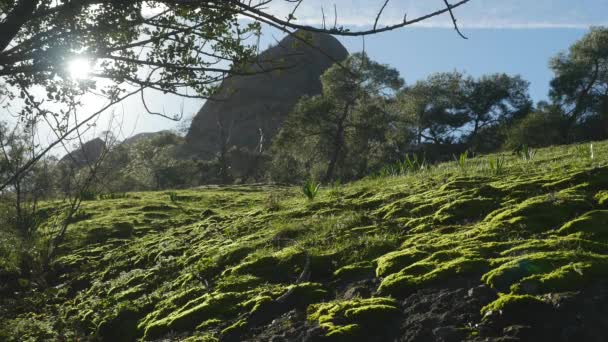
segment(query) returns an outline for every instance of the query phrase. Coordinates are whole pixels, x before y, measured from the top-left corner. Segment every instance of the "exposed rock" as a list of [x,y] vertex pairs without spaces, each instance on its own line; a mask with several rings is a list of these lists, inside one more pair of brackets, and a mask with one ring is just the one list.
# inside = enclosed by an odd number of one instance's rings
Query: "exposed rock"
[[77,168],[82,167],[88,164],[92,164],[96,162],[103,152],[107,144],[101,138],[96,138],[85,143],[79,148],[67,154],[60,159],[60,163],[64,163],[69,164]]
[[[194,119],[186,138],[187,150],[203,159],[211,158],[221,151],[227,151],[233,146],[254,150],[259,146],[262,135],[264,148],[268,147],[271,139],[275,136],[285,117],[303,95],[315,95],[321,92],[320,75],[337,61],[345,59],[348,53],[341,43],[331,35],[297,32],[297,36],[305,38],[309,45],[290,35],[258,56],[259,62],[250,66],[250,70],[260,73],[254,75],[234,76],[224,81],[214,99],[206,102]],[[269,72],[263,71],[275,68]]]

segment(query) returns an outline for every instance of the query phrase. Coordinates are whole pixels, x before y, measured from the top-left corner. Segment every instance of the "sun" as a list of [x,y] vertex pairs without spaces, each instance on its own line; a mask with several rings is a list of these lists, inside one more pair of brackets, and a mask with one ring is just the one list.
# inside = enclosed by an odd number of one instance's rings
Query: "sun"
[[68,74],[74,79],[80,80],[89,78],[90,73],[92,68],[90,61],[84,58],[75,58],[69,61],[67,66]]

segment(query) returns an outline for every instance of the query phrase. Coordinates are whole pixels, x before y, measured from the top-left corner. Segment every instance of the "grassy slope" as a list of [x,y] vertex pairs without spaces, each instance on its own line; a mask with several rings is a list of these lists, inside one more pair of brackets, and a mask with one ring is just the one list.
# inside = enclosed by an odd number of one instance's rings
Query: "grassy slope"
[[[547,294],[581,289],[608,275],[608,143],[595,143],[595,160],[588,158],[588,145],[540,149],[529,163],[508,154],[504,174],[494,175],[488,170],[487,156],[469,160],[465,172],[455,163],[447,163],[407,176],[365,180],[334,188],[323,188],[315,201],[309,203],[297,188],[234,186],[178,191],[173,202],[169,192],[130,193],[126,198],[85,202],[80,220],[70,228],[68,241],[54,267],[57,274],[53,287],[42,293],[30,293],[11,303],[9,317],[0,318],[0,339],[15,340],[74,339],[78,336],[94,336],[109,341],[163,338],[199,340],[262,338],[258,328],[295,309],[302,314],[290,321],[322,326],[317,334],[335,340],[386,334],[403,311],[403,300],[420,289],[446,286],[460,278],[472,286],[484,283],[501,295],[494,302],[480,304],[469,327],[461,326],[470,339],[481,333],[473,325],[523,305],[528,309],[547,304]],[[346,294],[356,284],[365,284],[371,291]]]

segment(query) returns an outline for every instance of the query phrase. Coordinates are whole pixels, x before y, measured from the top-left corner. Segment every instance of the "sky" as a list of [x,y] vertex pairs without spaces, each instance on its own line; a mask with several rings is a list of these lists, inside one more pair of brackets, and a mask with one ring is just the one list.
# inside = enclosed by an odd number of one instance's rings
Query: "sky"
[[[552,74],[548,66],[550,58],[565,50],[584,35],[591,26],[608,26],[608,0],[473,0],[454,11],[461,29],[468,39],[461,39],[453,29],[451,18],[447,15],[436,17],[414,26],[365,37],[365,50],[372,59],[396,68],[409,85],[436,72],[459,70],[474,76],[490,73],[503,72],[514,75],[518,74],[530,82],[530,93],[534,101],[546,99]],[[318,26],[322,23],[321,8],[325,14],[328,25],[332,25],[334,15],[333,2],[337,9],[337,25],[346,27],[352,30],[369,28],[384,0],[335,0],[331,3],[321,0],[305,0],[295,14],[298,23]],[[123,119],[121,138],[142,132],[149,132],[175,128],[179,123],[146,114],[138,98],[124,102],[117,110]],[[388,3],[379,21],[379,27],[400,22],[406,12],[408,20],[443,7],[443,0],[393,0]],[[152,109],[171,115],[182,111],[185,117],[193,116],[204,103],[200,100],[181,100],[173,97],[152,95],[148,104]],[[363,38],[338,37],[351,53],[361,51],[363,47]],[[265,29],[259,46],[264,47],[284,37],[278,31]],[[278,15],[284,18],[289,11],[284,0],[278,0],[274,3],[281,5],[269,8]],[[103,117],[97,131],[104,130]]]

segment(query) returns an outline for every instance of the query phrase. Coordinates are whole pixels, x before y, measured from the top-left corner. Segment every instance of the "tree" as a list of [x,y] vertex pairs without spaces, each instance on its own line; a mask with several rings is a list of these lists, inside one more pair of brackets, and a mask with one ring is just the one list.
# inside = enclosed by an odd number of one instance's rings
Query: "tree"
[[608,135],[608,28],[600,27],[595,27],[580,40],[571,46],[567,52],[560,53],[550,61],[550,66],[555,75],[551,83],[550,95],[553,101],[562,107],[567,117],[567,123],[564,127],[563,135],[568,135],[573,141],[572,132],[575,125],[587,120],[594,120],[604,127],[604,137]]
[[505,127],[516,120],[523,117],[530,111],[532,104],[528,92],[529,83],[518,76],[511,76],[504,74],[496,74],[484,75],[477,79],[469,77],[464,81],[463,97],[463,109],[467,113],[469,130],[463,138],[471,150],[488,152],[500,147],[504,139],[501,126]]
[[465,81],[463,74],[456,72],[437,73],[430,76],[425,80],[418,81],[413,86],[404,88],[397,96],[395,105],[401,121],[412,127],[415,133],[413,145],[420,146],[424,143],[431,143],[437,145],[451,144],[457,140],[456,131],[467,123],[469,118],[464,106],[464,97],[463,90]]
[[[408,138],[413,130],[415,138],[411,143],[419,148],[431,144],[435,150],[460,143],[460,149],[491,151],[501,146],[504,139],[504,128],[515,120],[527,114],[531,107],[531,103],[528,93],[528,83],[519,76],[511,76],[504,74],[491,74],[475,78],[455,71],[446,73],[436,73],[410,87],[404,89],[398,94],[395,105],[404,127],[409,125],[411,129],[404,132]],[[455,152],[447,148],[446,153],[450,154]]]
[[143,190],[159,190],[178,183],[179,174],[177,176],[175,168],[179,162],[175,157],[176,153],[176,149],[184,139],[171,133],[165,133],[152,138],[146,138],[139,141],[133,146],[130,152],[131,161],[126,166],[124,172],[136,185],[136,188]]
[[564,127],[567,123],[567,119],[560,106],[544,102],[540,102],[533,111],[509,127],[504,142],[504,147],[511,150],[517,149],[524,145],[532,147],[543,147],[552,145],[565,143],[565,137],[562,133]]
[[[457,29],[453,9],[470,2],[465,0],[450,4],[447,0],[435,11],[388,26],[378,26],[386,4],[378,11],[371,29],[353,32],[338,25],[337,14],[332,26],[315,27],[298,23],[296,14],[304,1],[272,0],[255,2],[234,0],[194,1],[170,0],[62,0],[8,0],[0,3],[0,80],[8,85],[7,100],[20,108],[21,115],[34,114],[51,120],[61,132],[57,139],[23,165],[21,172],[35,164],[46,153],[79,128],[89,123],[99,114],[126,98],[139,95],[145,105],[146,89],[188,97],[209,98],[220,81],[230,75],[266,72],[255,68],[256,41],[263,24],[291,34],[296,30],[302,30],[350,36],[361,36],[397,29],[443,14],[450,14]],[[73,126],[68,124],[80,106],[84,93],[107,97],[107,103]],[[89,78],[79,79],[69,75],[69,65],[75,64],[94,67]],[[286,20],[278,10],[285,4],[292,6],[286,13]],[[148,109],[148,113],[170,117],[174,116]],[[6,187],[8,183],[4,181],[0,188]]]
[[7,188],[0,192],[0,201],[9,204],[11,208],[10,213],[3,223],[14,228],[23,239],[30,239],[35,231],[36,225],[34,221],[39,201],[47,196],[51,191],[50,187],[52,183],[49,176],[49,164],[44,162],[17,177],[13,177],[34,152],[33,136],[31,126],[24,130],[19,124],[12,128],[5,122],[0,122],[0,181],[14,179]]
[[[285,154],[290,155],[310,173],[316,174],[326,182],[335,179],[337,170],[342,168],[340,176],[347,178],[358,176],[366,167],[366,156],[374,140],[383,140],[388,126],[388,116],[383,106],[387,99],[403,85],[403,81],[395,69],[370,60],[365,54],[353,54],[341,65],[334,65],[322,75],[322,95],[302,98],[287,118],[274,142],[273,148],[276,161],[281,160]],[[354,167],[352,159],[348,160],[349,154],[359,159]]]

